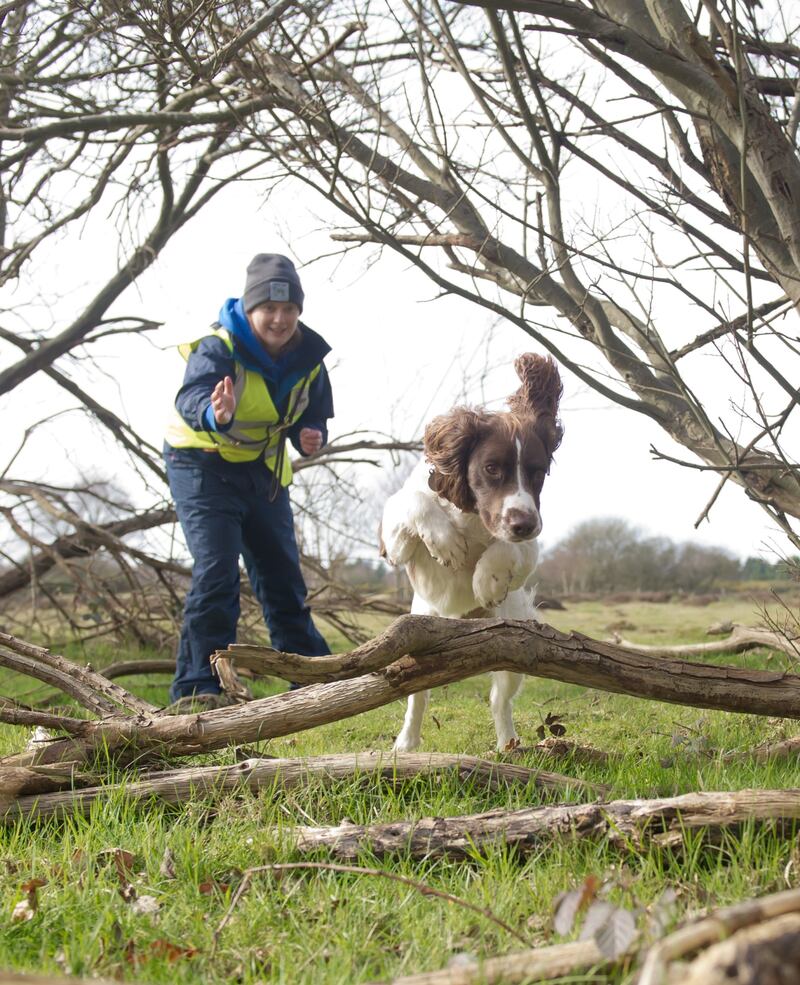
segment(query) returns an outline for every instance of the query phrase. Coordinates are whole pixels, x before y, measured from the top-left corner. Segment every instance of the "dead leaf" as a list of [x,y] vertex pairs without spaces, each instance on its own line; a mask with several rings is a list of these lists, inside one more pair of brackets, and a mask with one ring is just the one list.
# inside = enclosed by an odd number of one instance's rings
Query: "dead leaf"
[[21,884],[20,888],[26,894],[26,898],[18,902],[13,909],[11,918],[12,922],[24,922],[32,919],[38,907],[38,903],[37,890],[46,885],[46,880],[39,878],[33,878]]
[[162,957],[166,958],[168,962],[173,962],[183,959],[191,959],[199,953],[197,948],[180,946],[164,939],[157,939],[151,943],[149,949],[153,956]]
[[166,847],[162,860],[160,864],[159,872],[161,876],[167,879],[173,880],[177,878],[175,864],[175,859],[173,854],[169,847]]
[[46,881],[39,878],[34,878],[22,884],[20,888],[27,894],[35,897],[37,889],[46,885]]
[[600,886],[600,881],[595,875],[591,874],[586,877],[580,888],[567,892],[556,897],[555,906],[555,913],[553,922],[554,930],[559,934],[565,936],[572,932],[577,914],[588,906],[595,897]]
[[572,931],[583,891],[579,889],[567,892],[556,898],[556,908],[553,923],[555,932],[563,936],[569,935]]
[[35,897],[28,897],[18,902],[13,909],[11,917],[12,922],[24,922],[32,919],[36,910]]
[[131,910],[138,915],[153,915],[158,913],[161,907],[156,897],[149,895],[143,895],[134,900]]
[[605,901],[596,901],[589,907],[578,939],[583,941],[593,939],[596,933],[610,918],[616,908],[614,905]]
[[667,887],[653,904],[651,908],[651,917],[654,928],[659,936],[666,934],[676,920],[678,907],[677,900],[677,893],[672,887]]
[[626,909],[615,908],[602,925],[598,927],[594,934],[594,939],[602,953],[611,960],[615,960],[625,953],[637,935],[635,915]]
[[133,873],[135,858],[134,854],[120,848],[113,848],[100,851],[97,856],[97,860],[99,867],[113,862],[120,883],[124,885],[128,884]]
[[579,910],[582,910],[592,902],[596,897],[601,884],[600,879],[595,875],[590,873],[585,879],[582,888],[582,893],[579,905]]
[[216,892],[224,894],[230,889],[230,884],[214,880],[208,880],[199,884],[198,891],[203,895],[210,895]]

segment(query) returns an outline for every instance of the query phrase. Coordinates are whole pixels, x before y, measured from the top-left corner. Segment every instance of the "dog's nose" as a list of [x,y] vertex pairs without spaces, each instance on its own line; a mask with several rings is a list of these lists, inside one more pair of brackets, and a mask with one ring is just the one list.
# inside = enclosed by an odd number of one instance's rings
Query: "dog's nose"
[[537,529],[538,523],[538,519],[536,515],[527,511],[515,510],[510,510],[507,516],[507,526],[509,531],[515,538],[524,539],[532,536]]
[[532,520],[527,520],[525,521],[518,521],[511,524],[511,530],[514,535],[518,537],[523,538],[530,536],[533,532],[535,525]]

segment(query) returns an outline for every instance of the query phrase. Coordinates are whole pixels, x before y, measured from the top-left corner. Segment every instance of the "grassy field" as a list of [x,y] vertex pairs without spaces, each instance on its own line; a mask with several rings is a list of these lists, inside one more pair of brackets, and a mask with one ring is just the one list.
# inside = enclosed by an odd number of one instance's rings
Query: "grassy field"
[[[481,957],[519,949],[523,944],[491,920],[437,898],[375,876],[322,872],[256,877],[214,945],[214,937],[243,870],[266,862],[297,860],[290,841],[293,824],[385,821],[534,805],[547,800],[534,786],[490,791],[450,779],[419,779],[395,789],[386,782],[357,780],[277,794],[231,796],[212,805],[192,800],[178,808],[154,804],[133,809],[120,795],[95,806],[90,816],[40,824],[21,823],[0,832],[0,967],[153,982],[352,983],[380,980],[445,966],[455,955]],[[609,900],[637,911],[640,921],[668,887],[677,893],[676,919],[720,905],[800,884],[796,841],[791,833],[747,826],[712,846],[693,836],[678,853],[649,847],[625,852],[564,837],[521,859],[501,845],[475,853],[469,861],[378,861],[366,853],[360,863],[406,876],[486,908],[534,945],[560,942],[551,925],[555,897],[595,875]],[[718,753],[794,733],[793,722],[732,715],[642,701],[531,678],[517,702],[519,734],[531,742],[548,711],[562,715],[568,738],[618,754],[604,767],[563,762],[555,766],[531,756],[525,762],[611,785],[611,797],[649,797],[690,791],[800,786],[795,763],[725,765]],[[605,638],[613,625],[627,638],[643,642],[703,642],[706,627],[717,620],[758,621],[751,602],[734,600],[709,606],[587,603],[541,614],[555,626]],[[494,739],[487,703],[489,680],[482,676],[435,692],[423,737],[425,750],[488,754]],[[270,742],[247,752],[286,757],[390,747],[405,710],[400,703],[349,720]],[[139,897],[155,897],[156,912],[143,912],[123,897],[110,848],[133,853],[131,879]],[[14,923],[10,917],[30,879],[42,880],[34,918]],[[155,703],[166,701],[166,678],[122,681]],[[569,978],[569,982],[629,982],[633,967]],[[729,658],[728,662],[776,669],[786,659],[759,652]],[[16,752],[27,740],[27,730],[3,727],[0,753]],[[0,693],[30,689],[31,681],[2,679]],[[90,655],[96,666],[128,655],[97,650]],[[174,859],[174,878],[161,867],[167,849]],[[233,763],[231,749],[205,761]],[[259,687],[259,695],[283,689],[277,681]]]

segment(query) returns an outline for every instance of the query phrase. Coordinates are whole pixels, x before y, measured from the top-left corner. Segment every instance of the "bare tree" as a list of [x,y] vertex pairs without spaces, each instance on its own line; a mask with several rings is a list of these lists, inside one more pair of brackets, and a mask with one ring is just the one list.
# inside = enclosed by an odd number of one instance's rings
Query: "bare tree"
[[[164,246],[225,189],[246,176],[258,180],[262,197],[286,172],[262,146],[268,142],[273,93],[250,93],[241,81],[241,56],[256,39],[277,57],[289,58],[295,49],[288,36],[306,42],[310,24],[325,11],[324,2],[299,5],[288,0],[271,4],[155,3],[50,4],[21,0],[0,6],[0,288],[16,291],[0,322],[0,349],[11,357],[0,361],[0,396],[44,374],[112,436],[144,481],[151,503],[132,505],[123,493],[109,497],[97,481],[68,488],[10,475],[18,454],[41,422],[30,425],[11,460],[0,463],[0,509],[11,535],[1,546],[0,599],[27,589],[23,617],[48,636],[55,620],[84,636],[110,632],[133,634],[143,642],[160,643],[173,632],[180,608],[173,580],[189,573],[184,558],[174,550],[174,537],[157,535],[176,521],[167,503],[159,449],[145,442],[130,423],[90,394],[98,339],[122,346],[129,334],[157,329],[159,321],[118,314],[126,291],[157,259]],[[56,246],[67,247],[88,223],[111,223],[116,250],[106,270],[98,270],[90,299],[81,301],[73,285],[52,283],[46,263]],[[338,458],[380,451],[382,444],[359,436],[339,450],[329,448],[319,462],[334,470]],[[328,591],[324,605],[333,612],[342,599]]]
[[[271,95],[269,139],[258,133],[262,150],[338,206],[351,226],[334,238],[352,245],[375,243],[390,247],[420,266],[443,291],[466,297],[516,324],[599,393],[655,421],[693,456],[685,463],[741,485],[796,546],[800,499],[796,462],[786,447],[797,402],[795,305],[800,297],[798,108],[793,85],[800,56],[793,40],[797,26],[782,5],[653,3],[513,0],[497,4],[406,0],[402,5],[365,5],[356,33],[344,20],[351,12],[332,4],[322,25],[309,15],[307,30],[289,39],[292,51],[277,54],[257,42],[241,59],[240,99]],[[328,52],[320,52],[320,35],[331,40]]]
[[501,5],[411,0],[398,4],[278,1],[267,9],[239,0],[224,4],[119,4],[112,0],[98,8],[79,3],[62,10],[27,1],[2,7],[3,118],[0,126],[2,283],[10,285],[36,260],[37,250],[102,208],[119,227],[120,267],[81,310],[59,305],[50,328],[0,327],[20,357],[0,373],[0,394],[43,371],[78,399],[152,475],[161,477],[157,456],[118,415],[92,401],[68,357],[90,358],[92,339],[149,326],[131,318],[109,323],[109,308],[179,230],[229,182],[257,176],[265,187],[286,178],[305,183],[340,208],[346,227],[337,236],[344,250],[389,246],[422,269],[443,292],[457,294],[512,322],[599,393],[654,421],[690,454],[684,465],[717,472],[720,486],[732,480],[799,546],[800,484],[788,442],[796,425],[798,343],[794,308],[800,294],[798,103],[793,92],[800,56],[794,42],[798,15],[773,0],[754,5],[606,0],[509,0]]

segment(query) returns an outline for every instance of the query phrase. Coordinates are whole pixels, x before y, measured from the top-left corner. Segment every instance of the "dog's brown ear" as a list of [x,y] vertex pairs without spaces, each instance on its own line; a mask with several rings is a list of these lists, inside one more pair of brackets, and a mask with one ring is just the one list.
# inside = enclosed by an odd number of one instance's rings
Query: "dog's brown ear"
[[558,407],[563,390],[563,386],[557,366],[552,358],[534,353],[524,353],[516,359],[514,365],[522,385],[508,401],[509,408],[512,412],[521,416],[534,416],[537,430],[550,456],[553,454],[561,442],[563,435],[563,428],[558,418]]
[[475,498],[469,486],[467,471],[470,454],[481,432],[485,416],[466,407],[457,407],[447,414],[434,418],[426,427],[424,437],[424,450],[426,459],[433,467],[428,481],[431,490],[465,512],[476,512]]

